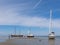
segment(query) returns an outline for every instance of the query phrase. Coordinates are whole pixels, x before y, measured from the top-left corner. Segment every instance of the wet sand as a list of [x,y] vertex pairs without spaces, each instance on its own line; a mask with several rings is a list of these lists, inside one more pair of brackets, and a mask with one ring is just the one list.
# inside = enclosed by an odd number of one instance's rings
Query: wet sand
[[0,43],[0,45],[40,45],[40,42],[41,40],[34,38],[19,38],[21,39],[15,38],[17,39],[10,39],[4,42]]
[[4,42],[0,43],[0,45],[60,45],[60,38],[56,38],[55,40],[48,40],[50,39],[43,37],[45,38],[40,38],[42,37],[38,38],[16,38],[12,39],[14,38],[10,39],[9,39]]

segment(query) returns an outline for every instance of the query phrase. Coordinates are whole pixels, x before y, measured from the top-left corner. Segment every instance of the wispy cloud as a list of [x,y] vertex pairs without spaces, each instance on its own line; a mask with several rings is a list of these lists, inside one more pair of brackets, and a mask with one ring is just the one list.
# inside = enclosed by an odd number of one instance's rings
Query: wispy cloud
[[[3,9],[1,10],[0,11],[0,25],[16,25],[29,26],[33,26],[44,27],[48,27],[49,29],[49,19],[40,17],[34,17],[24,16],[21,14],[16,12],[16,10],[12,9]],[[60,28],[60,23],[59,25],[60,21],[59,22],[60,19],[56,19],[54,20],[53,21],[53,27]]]
[[39,0],[39,2],[37,2],[33,8],[34,9],[40,4],[42,0]]
[[[17,25],[30,26],[35,26],[44,27],[48,27],[49,29],[49,19],[40,17],[36,17],[34,16],[32,17],[28,16],[24,16],[27,14],[24,15],[20,13],[22,12],[21,11],[29,9],[28,7],[30,6],[27,7],[27,5],[25,5],[26,3],[23,4],[22,2],[21,4],[13,5],[14,6],[10,5],[9,7],[5,6],[6,7],[0,7],[0,25]],[[59,22],[60,19],[56,19],[54,20],[53,21],[53,27],[60,28],[60,23],[59,25],[60,21]],[[42,0],[41,0],[33,7],[35,8],[40,4]],[[18,12],[19,10],[20,12]]]

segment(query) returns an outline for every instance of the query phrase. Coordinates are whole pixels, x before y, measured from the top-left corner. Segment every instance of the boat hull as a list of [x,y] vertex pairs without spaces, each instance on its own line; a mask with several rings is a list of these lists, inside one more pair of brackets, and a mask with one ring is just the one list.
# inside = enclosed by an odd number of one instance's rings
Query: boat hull
[[34,36],[26,36],[29,38],[34,38]]
[[55,39],[55,36],[49,36],[49,39]]
[[52,31],[49,35],[49,39],[55,39],[55,33],[53,32]]
[[11,37],[23,37],[23,35],[11,35]]

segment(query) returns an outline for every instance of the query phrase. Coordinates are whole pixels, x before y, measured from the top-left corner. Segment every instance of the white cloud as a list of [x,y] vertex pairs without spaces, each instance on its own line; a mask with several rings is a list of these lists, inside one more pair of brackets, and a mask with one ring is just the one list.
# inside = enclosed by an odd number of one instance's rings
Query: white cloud
[[[5,8],[0,8],[0,25],[17,25],[30,26],[34,26],[45,27],[49,27],[49,19],[38,17],[32,17],[26,16],[22,16],[21,13],[17,13],[17,11],[16,13],[17,9],[13,7],[14,8],[10,7],[11,8],[7,7],[3,7]],[[60,24],[58,23],[60,23],[60,19],[57,19],[53,20],[53,27],[60,28]],[[19,9],[20,10],[22,7]]]
[[31,26],[45,26],[45,22],[47,22],[47,23],[46,27],[48,24],[48,20],[44,18],[33,17],[23,16],[22,15],[15,12],[15,10],[11,9],[3,9],[1,10],[0,11],[0,25],[18,25]]

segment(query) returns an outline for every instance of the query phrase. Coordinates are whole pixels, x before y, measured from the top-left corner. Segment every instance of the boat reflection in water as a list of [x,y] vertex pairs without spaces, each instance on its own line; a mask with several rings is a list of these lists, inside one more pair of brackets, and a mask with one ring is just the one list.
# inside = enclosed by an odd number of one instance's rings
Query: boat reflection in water
[[49,45],[55,45],[55,39],[49,39]]

